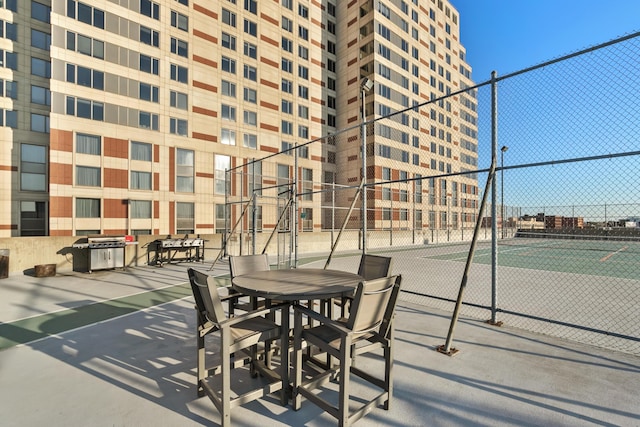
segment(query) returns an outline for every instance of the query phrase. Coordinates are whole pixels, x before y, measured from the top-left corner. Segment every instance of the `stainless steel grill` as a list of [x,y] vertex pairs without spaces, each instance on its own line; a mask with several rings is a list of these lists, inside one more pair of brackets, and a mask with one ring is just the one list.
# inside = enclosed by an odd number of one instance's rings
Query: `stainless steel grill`
[[89,236],[88,239],[88,245],[89,249],[100,248],[114,248],[125,247],[126,245],[125,236]]
[[[89,250],[88,259],[88,270],[90,273],[94,270],[117,268],[124,268],[124,249],[127,244],[125,236],[89,235],[86,243],[78,243],[73,245],[74,248]],[[132,244],[138,243],[136,242],[129,242]]]
[[[153,242],[149,245],[148,256],[148,264],[163,265],[161,264],[181,261],[191,262],[204,260],[204,239],[200,238],[171,238],[159,239]],[[151,259],[151,252],[155,252],[155,256]]]

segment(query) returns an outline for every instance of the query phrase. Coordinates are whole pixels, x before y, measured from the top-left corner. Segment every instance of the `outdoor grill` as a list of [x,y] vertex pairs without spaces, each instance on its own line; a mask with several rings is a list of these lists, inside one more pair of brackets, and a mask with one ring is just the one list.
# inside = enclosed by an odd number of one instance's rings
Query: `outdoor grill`
[[176,261],[186,261],[191,262],[204,260],[204,239],[198,237],[194,238],[183,237],[185,238],[172,238],[158,239],[150,244],[148,254],[149,257],[151,252],[155,252],[155,256],[153,260],[148,258],[148,264],[161,265],[165,263],[170,263]]
[[94,270],[117,268],[124,268],[124,249],[127,244],[127,240],[125,236],[88,235],[86,243],[78,243],[73,245],[74,248],[89,250],[88,263],[89,274]]
[[121,248],[126,246],[126,241],[124,236],[91,236],[87,238],[88,242],[88,249],[105,248]]

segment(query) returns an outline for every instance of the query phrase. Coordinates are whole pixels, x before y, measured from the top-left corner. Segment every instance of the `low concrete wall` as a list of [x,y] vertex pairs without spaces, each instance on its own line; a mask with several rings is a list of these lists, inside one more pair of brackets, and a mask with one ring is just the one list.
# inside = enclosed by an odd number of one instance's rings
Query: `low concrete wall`
[[[40,237],[22,237],[0,238],[0,249],[7,249],[9,253],[9,275],[25,274],[33,276],[36,265],[47,264],[55,264],[57,272],[88,271],[88,249],[73,249],[73,244],[86,242],[86,238],[77,236],[69,237],[57,237],[44,236]],[[139,244],[129,245],[125,248],[125,266],[147,265],[149,243],[159,239],[170,237],[184,237],[184,235],[164,236],[137,236]],[[221,235],[217,234],[211,235],[200,235],[205,241],[205,259],[214,259],[221,247]]]
[[[34,266],[42,264],[55,264],[58,272],[78,271],[83,272],[88,270],[88,249],[74,249],[72,244],[87,242],[85,237],[24,237],[0,238],[0,249],[9,249],[9,274],[33,274]],[[474,230],[424,230],[399,230],[367,231],[367,250],[466,241],[471,239]],[[153,264],[155,253],[148,251],[154,247],[151,243],[158,239],[173,238],[181,238],[185,235],[152,235],[148,236],[136,236],[138,245],[128,245],[125,250],[125,266]],[[332,245],[338,237],[338,231],[302,232],[298,237],[298,252],[300,257],[306,254],[329,253]],[[336,248],[337,252],[361,251],[361,234],[359,230],[345,230],[340,238]],[[237,235],[230,240],[227,252],[232,255],[253,253],[252,235],[246,232],[241,238]],[[198,235],[205,240],[205,260],[211,261],[217,257],[222,245],[222,235],[218,234]],[[271,257],[277,257],[278,253],[289,255],[290,234],[283,234],[274,237],[270,243],[267,252]],[[262,252],[271,233],[258,233],[255,247],[258,254]],[[490,230],[484,230],[479,237],[482,241],[491,237]]]

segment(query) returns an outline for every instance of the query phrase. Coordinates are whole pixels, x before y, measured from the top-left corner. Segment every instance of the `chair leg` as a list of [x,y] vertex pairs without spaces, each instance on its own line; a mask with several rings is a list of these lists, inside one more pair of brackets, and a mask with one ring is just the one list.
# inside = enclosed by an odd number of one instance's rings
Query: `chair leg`
[[231,393],[230,386],[231,388],[230,380],[231,376],[230,369],[231,369],[230,362],[231,357],[229,349],[230,345],[230,335],[227,329],[220,330],[221,346],[221,373],[222,379],[221,402],[221,427],[230,427],[231,425],[230,415],[231,409]]
[[393,392],[393,376],[394,354],[394,336],[393,323],[390,330],[389,340],[386,345],[384,349],[385,363],[385,383],[387,394],[387,399],[384,405],[384,410],[389,410],[391,407],[391,403]]
[[281,404],[285,407],[288,403],[289,397],[291,393],[290,376],[290,352],[289,341],[290,319],[290,305],[282,308],[281,315],[281,379],[282,383],[281,398]]
[[346,427],[350,425],[349,416],[350,375],[351,365],[352,358],[351,349],[351,340],[346,340],[342,342],[340,351],[341,365],[339,375],[339,390],[338,413],[338,425],[341,427]]
[[294,346],[293,361],[294,377],[292,393],[292,405],[294,410],[299,410],[301,406],[301,396],[299,393],[299,388],[302,382],[302,315],[296,312],[294,319]]
[[204,343],[205,345],[205,339],[200,335],[198,327],[196,331],[197,339],[197,380],[196,384],[197,386],[197,396],[200,397],[204,396],[205,394],[202,383],[206,375],[206,368],[205,357],[206,353]]

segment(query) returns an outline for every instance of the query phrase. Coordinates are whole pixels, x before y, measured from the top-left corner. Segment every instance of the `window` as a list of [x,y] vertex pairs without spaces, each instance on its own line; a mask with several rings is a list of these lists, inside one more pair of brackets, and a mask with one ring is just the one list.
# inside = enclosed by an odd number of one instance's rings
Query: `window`
[[100,218],[100,199],[76,198],[76,217],[81,218]]
[[46,231],[47,217],[46,202],[30,201],[21,201],[20,206],[21,210],[20,215],[20,236],[46,236]]
[[194,152],[195,151],[177,148],[176,151],[176,192],[194,192]]
[[46,176],[47,164],[46,159],[47,147],[38,145],[26,144],[21,145],[20,189],[23,191],[47,191],[47,183]]
[[184,110],[188,110],[188,98],[187,94],[175,91],[170,91],[170,106]]
[[303,231],[313,231],[313,209],[309,208],[302,208],[301,211],[300,215],[302,222],[302,227]]
[[281,103],[281,112],[285,114],[293,114],[293,102],[283,99]]
[[66,101],[66,114],[98,121],[103,121],[104,117],[104,104],[99,102],[95,101],[67,96]]
[[101,153],[101,137],[96,135],[83,134],[79,133],[76,136],[76,153],[95,155],[99,156]]
[[245,78],[252,81],[257,81],[257,71],[256,67],[250,66],[245,64],[244,67],[244,78]]
[[149,0],[140,0],[140,13],[144,15],[152,18],[159,21],[160,11],[160,5]]
[[256,149],[257,147],[257,135],[253,134],[244,134],[243,137],[243,146],[249,148]]
[[236,120],[236,111],[235,107],[229,106],[231,105],[222,104],[221,112],[221,116],[223,120],[234,121]]
[[131,218],[140,219],[147,219],[151,218],[152,210],[152,205],[151,201],[143,200],[129,200],[129,206]]
[[233,59],[223,56],[222,59],[221,63],[221,67],[223,71],[228,72],[234,74],[236,73],[236,63]]
[[300,26],[299,27],[299,37],[304,40],[308,40],[309,38],[308,30],[306,27]]
[[139,99],[157,103],[159,102],[159,88],[146,83],[140,82],[139,87]]
[[4,7],[8,10],[15,12],[19,11],[18,10],[18,0],[3,0],[5,1],[0,1],[0,8]]
[[51,62],[36,58],[31,57],[31,74],[34,75],[47,78],[51,78]]
[[[100,71],[94,70],[81,66],[77,66],[77,71],[74,65],[68,63],[67,71],[72,74],[76,71],[76,77],[71,79],[78,84],[87,87],[92,87],[100,90],[104,90],[104,73]],[[69,82],[69,76],[67,76],[68,80]]]
[[222,33],[222,47],[233,50],[236,50],[236,38],[230,34],[224,33]]
[[170,72],[170,76],[171,80],[177,81],[183,83],[188,83],[188,69],[185,67],[179,66],[175,64],[171,64]]
[[257,25],[256,23],[246,19],[244,21],[244,32],[255,37],[256,35],[257,37]]
[[49,116],[44,115],[40,114],[31,113],[31,130],[35,132],[49,133]]
[[257,113],[253,111],[249,111],[245,110],[243,114],[243,120],[244,124],[251,126],[257,126]]
[[[182,40],[172,37],[171,40],[171,52],[180,56],[187,58],[188,56],[188,43]],[[235,39],[233,42],[234,44],[233,48],[235,51]]]
[[244,55],[254,59],[258,58],[257,57],[257,47],[255,44],[248,42],[244,42]]
[[250,12],[250,13],[257,14],[257,1],[255,0],[244,0],[244,9]]
[[293,61],[285,58],[282,58],[281,65],[281,67],[284,72],[293,73]]
[[222,9],[222,22],[235,28],[236,26],[236,14],[225,9]]
[[50,14],[51,10],[50,7],[43,4],[35,1],[31,1],[31,17],[42,22],[50,23]]
[[289,80],[285,79],[282,79],[281,88],[284,93],[287,93],[292,94],[293,92],[293,82]]
[[[31,102],[34,103],[44,105],[51,105],[51,94],[49,89],[47,88],[31,85]],[[14,82],[5,82],[6,92],[10,92],[9,91],[8,83],[16,83]]]
[[171,26],[175,27],[184,31],[188,31],[188,17],[175,11],[171,11]]
[[72,32],[67,32],[67,36],[66,41],[67,45],[67,49],[81,53],[86,55],[95,57],[100,59],[104,59],[104,42],[80,34],[76,34]]
[[227,129],[222,129],[221,132],[221,140],[220,142],[225,145],[235,145],[236,143],[236,136],[235,131]]
[[195,227],[194,207],[194,203],[176,202],[176,230],[178,234],[187,234],[194,233]]
[[257,103],[257,93],[255,89],[248,88],[244,88],[244,94],[243,99],[246,101],[254,104]]
[[140,42],[149,45],[156,47],[159,47],[159,32],[143,26],[140,26]]
[[[307,47],[300,45],[299,46],[298,53],[299,57],[303,59],[308,60],[309,56],[309,51]],[[329,42],[329,49],[330,53],[335,53],[335,43],[331,42]],[[331,52],[331,48],[332,44],[334,47],[334,51],[332,52]]]
[[[13,110],[4,110],[0,109],[0,126],[4,126],[9,127],[15,129],[17,128],[17,111]],[[4,122],[3,120],[4,117]]]
[[308,115],[309,110],[307,106],[303,105],[298,105],[298,115],[299,117],[304,119],[308,119],[309,113]]
[[171,117],[170,120],[170,133],[173,134],[183,136],[188,136],[188,121],[184,119],[180,119]]
[[293,123],[289,121],[282,120],[281,123],[281,132],[284,134],[292,135],[293,133]]
[[142,190],[151,190],[151,172],[137,171],[131,170],[131,189]]
[[98,167],[94,167],[76,165],[76,185],[80,186],[84,186],[101,187],[101,169]]
[[152,145],[148,143],[139,142],[135,141],[131,141],[131,160],[143,161],[150,162],[152,161]]
[[302,65],[299,65],[298,68],[298,73],[299,77],[303,79],[308,80],[308,73],[309,71],[307,67]]
[[298,12],[299,16],[300,16],[303,18],[308,19],[309,15],[308,7],[304,6],[304,5],[299,3]]
[[313,170],[308,168],[301,168],[302,194],[302,200],[306,200],[308,201],[313,200]]
[[285,51],[291,53],[293,52],[293,42],[292,40],[285,37],[282,37],[281,46],[283,51]]
[[33,29],[31,29],[31,46],[48,51],[50,50],[51,40],[51,34],[47,33]]
[[215,207],[215,228],[216,233],[221,233],[225,232],[226,222],[227,218],[226,213],[226,208],[224,204],[216,204]]
[[158,114],[154,114],[149,112],[139,111],[139,120],[138,127],[140,128],[153,130],[158,131],[159,129],[159,118]]
[[231,165],[230,157],[228,156],[216,154],[215,157],[215,173],[214,171],[215,177],[214,190],[216,194],[225,194],[226,184],[226,170],[230,169]]
[[299,85],[298,95],[299,97],[304,99],[308,99],[309,95],[308,91],[308,87],[301,85]]
[[286,31],[291,32],[293,31],[293,22],[292,20],[288,18],[283,16],[282,19],[282,29]]
[[234,83],[224,80],[222,80],[221,91],[222,95],[231,97],[235,98],[236,94],[236,86]]
[[139,70],[145,72],[156,75],[160,74],[159,73],[159,61],[157,58],[153,58],[147,55],[139,54]]

